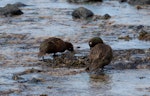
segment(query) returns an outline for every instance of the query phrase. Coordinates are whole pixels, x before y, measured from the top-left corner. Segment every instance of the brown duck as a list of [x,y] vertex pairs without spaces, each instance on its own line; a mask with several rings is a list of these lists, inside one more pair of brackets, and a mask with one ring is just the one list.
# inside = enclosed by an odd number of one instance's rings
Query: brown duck
[[69,42],[66,42],[62,40],[59,38],[54,37],[50,37],[50,38],[44,40],[40,45],[39,50],[38,57],[43,57],[44,60],[44,56],[46,53],[51,54],[49,53],[54,53],[55,56],[55,53],[60,52],[64,52],[65,50],[74,51],[73,45]]
[[95,37],[89,40],[89,45],[91,49],[90,52],[89,57],[90,63],[86,69],[87,71],[92,72],[98,72],[100,68],[103,70],[104,66],[107,65],[111,62],[113,56],[112,49],[110,46],[105,44],[102,39],[98,37]]

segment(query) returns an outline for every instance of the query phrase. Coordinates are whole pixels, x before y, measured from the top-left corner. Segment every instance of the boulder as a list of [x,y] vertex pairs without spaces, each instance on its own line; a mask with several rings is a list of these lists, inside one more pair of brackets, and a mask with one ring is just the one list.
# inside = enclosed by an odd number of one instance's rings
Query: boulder
[[127,2],[127,0],[119,0],[120,3]]
[[94,13],[90,10],[86,8],[82,7],[80,7],[76,9],[72,12],[72,18],[75,19],[88,19],[93,17],[94,15]]
[[1,7],[0,10],[0,15],[3,15],[7,17],[7,16],[11,16],[22,15],[23,13],[18,7],[12,4],[8,4],[4,7]]

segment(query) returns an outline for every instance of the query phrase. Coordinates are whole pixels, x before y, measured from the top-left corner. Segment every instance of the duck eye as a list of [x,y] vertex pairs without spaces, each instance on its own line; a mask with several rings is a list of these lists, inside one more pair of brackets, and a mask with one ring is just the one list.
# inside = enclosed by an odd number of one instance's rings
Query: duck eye
[[74,49],[70,47],[69,50],[70,51],[72,51]]
[[92,45],[92,42],[89,42],[89,45]]

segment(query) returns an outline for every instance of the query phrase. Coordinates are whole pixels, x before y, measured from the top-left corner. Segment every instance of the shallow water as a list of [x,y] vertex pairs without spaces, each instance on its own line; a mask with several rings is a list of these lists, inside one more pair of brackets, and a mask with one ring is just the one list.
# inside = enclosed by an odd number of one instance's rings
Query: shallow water
[[[71,13],[73,9],[79,7],[79,6],[83,6],[91,10],[96,14],[99,15],[103,15],[107,13],[111,15],[113,17],[108,21],[113,23],[114,24],[137,25],[145,25],[149,26],[150,22],[149,17],[150,11],[145,9],[139,10],[138,10],[133,6],[131,6],[125,3],[121,4],[119,2],[115,1],[105,1],[104,3],[90,4],[72,4],[68,3],[64,0],[50,1],[49,0],[45,1],[44,2],[39,0],[37,1],[33,1],[25,0],[24,3],[30,5],[34,5],[22,8],[24,13],[22,16],[20,16],[12,18],[2,18],[0,19],[1,23],[0,22],[1,28],[0,26],[1,33],[19,33],[17,34],[24,33],[30,33],[32,37],[33,35],[34,37],[55,36],[59,36],[66,39],[66,40],[70,40],[76,46],[80,45],[82,49],[86,48],[87,50],[88,46],[85,46],[85,44],[92,35],[93,37],[93,31],[102,31],[101,34],[103,35],[103,30],[99,29],[98,26],[100,22],[98,22],[92,25],[87,25],[83,23],[79,22],[75,22],[72,20]],[[114,49],[138,48],[145,48],[150,47],[150,46],[149,42],[144,42],[138,40],[133,40],[126,42],[122,42],[124,41],[117,40],[117,42],[112,42],[107,44],[111,44]],[[8,3],[14,3],[18,1],[11,0],[2,1],[4,0],[2,0],[0,4],[0,6],[4,6]],[[105,40],[107,42],[110,38],[106,36],[103,36]],[[125,44],[129,47],[123,47],[119,44]],[[83,28],[80,26],[85,26],[88,28]],[[126,30],[128,33],[125,34],[130,34],[128,31],[130,30]],[[142,42],[143,46],[139,45]],[[134,44],[134,46],[130,45]]]
[[[58,96],[77,96],[75,95],[82,96],[92,96],[90,95],[99,96],[130,96],[134,95],[139,96],[149,96],[150,86],[149,82],[150,78],[149,70],[144,70],[146,69],[142,70],[122,70],[124,71],[118,70],[112,70],[108,72],[105,73],[105,74],[94,77],[91,77],[89,74],[85,73],[84,72],[76,75],[58,76],[51,76],[44,74],[38,75],[40,74],[33,74],[26,76],[21,76],[24,77],[30,78],[35,77],[42,78],[46,79],[46,82],[32,83],[20,83],[20,87],[21,85],[26,87],[23,92],[18,93],[14,93],[10,94],[11,96],[21,95],[29,95],[46,94]],[[9,83],[8,83],[6,88],[16,89],[14,87],[18,88],[17,83],[16,81],[16,86],[12,87],[11,87]],[[1,79],[1,85],[1,86],[5,85],[2,81],[4,79]],[[0,91],[4,90],[8,90],[3,87]],[[6,80],[6,81],[11,82],[11,81]]]
[[[45,66],[38,65],[39,61],[37,56],[38,50],[39,45],[42,40],[50,36],[56,36],[68,41],[72,42],[75,47],[75,50],[82,50],[82,53],[74,55],[78,56],[87,55],[87,49],[89,52],[89,47],[87,43],[89,39],[94,36],[101,36],[104,41],[111,46],[114,50],[129,49],[150,49],[150,41],[141,41],[136,38],[138,31],[136,31],[126,27],[120,27],[114,28],[110,27],[109,23],[112,23],[112,25],[135,25],[133,26],[141,25],[150,26],[150,22],[149,18],[150,10],[145,8],[146,9],[137,10],[135,6],[131,6],[125,3],[121,4],[116,1],[111,1],[107,0],[103,3],[89,4],[76,4],[68,3],[64,0],[22,0],[20,1],[24,3],[31,6],[21,8],[24,13],[23,15],[11,18],[12,17],[5,17],[0,18],[0,35],[6,34],[11,35],[14,33],[19,34],[25,34],[27,35],[25,39],[12,38],[5,41],[8,38],[1,39],[0,44],[2,44],[0,47],[0,63],[1,69],[0,78],[0,95],[20,96],[21,95],[31,95],[50,94],[56,96],[116,96],[149,96],[150,92],[150,86],[149,82],[150,78],[149,69],[133,70],[106,70],[105,74],[101,75],[98,77],[92,78],[88,73],[84,72],[77,72],[81,69],[64,69],[56,70],[56,74],[54,69],[50,69],[49,67]],[[81,22],[73,21],[71,15],[72,10],[80,6],[83,6],[93,11],[97,15],[103,15],[107,13],[113,17],[109,20],[106,20],[106,25],[101,28],[102,21],[96,21],[88,23],[85,21]],[[21,76],[24,80],[13,80],[12,75],[32,68],[36,68],[37,69],[44,70],[44,72],[38,73],[29,73]],[[1,0],[0,3],[0,7],[4,6],[8,3],[14,3],[21,0]],[[118,36],[124,35],[130,35],[134,39],[127,41],[118,39]],[[31,81],[32,78],[42,78],[44,81],[38,83],[26,82],[27,81]],[[77,74],[70,74],[75,72]],[[150,30],[149,28],[146,29]]]

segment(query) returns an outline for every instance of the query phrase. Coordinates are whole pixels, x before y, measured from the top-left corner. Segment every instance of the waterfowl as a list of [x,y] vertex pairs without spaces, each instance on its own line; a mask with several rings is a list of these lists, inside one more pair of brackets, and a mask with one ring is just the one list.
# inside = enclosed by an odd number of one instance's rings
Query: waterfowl
[[38,57],[43,57],[44,60],[44,55],[47,54],[55,53],[54,54],[54,55],[58,52],[64,52],[65,50],[74,51],[73,45],[69,42],[63,41],[62,39],[54,37],[50,37],[50,38],[44,40],[40,45],[39,50]]
[[90,63],[86,69],[87,71],[92,72],[98,72],[100,68],[101,69],[103,70],[104,66],[108,65],[111,61],[113,57],[113,55],[112,48],[108,45],[105,44],[102,39],[98,37],[95,37],[89,40],[89,44],[91,51],[90,49],[89,59]]

